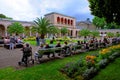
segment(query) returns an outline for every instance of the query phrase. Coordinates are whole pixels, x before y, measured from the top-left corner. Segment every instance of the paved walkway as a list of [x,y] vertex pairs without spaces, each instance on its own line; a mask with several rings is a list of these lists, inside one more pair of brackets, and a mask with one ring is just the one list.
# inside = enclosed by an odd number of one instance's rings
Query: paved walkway
[[[2,47],[0,47],[0,68],[9,67],[7,66],[20,67],[18,65],[18,61],[20,61],[22,57],[22,53],[21,49],[19,49],[9,50]],[[34,46],[34,48],[32,45],[33,53],[37,50],[37,47]]]

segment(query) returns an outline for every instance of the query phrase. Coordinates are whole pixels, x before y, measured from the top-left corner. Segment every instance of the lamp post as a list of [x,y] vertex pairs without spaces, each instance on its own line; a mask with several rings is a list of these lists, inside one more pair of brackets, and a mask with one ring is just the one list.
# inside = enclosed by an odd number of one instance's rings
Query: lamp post
[[116,19],[117,13],[113,13],[113,21],[117,20]]

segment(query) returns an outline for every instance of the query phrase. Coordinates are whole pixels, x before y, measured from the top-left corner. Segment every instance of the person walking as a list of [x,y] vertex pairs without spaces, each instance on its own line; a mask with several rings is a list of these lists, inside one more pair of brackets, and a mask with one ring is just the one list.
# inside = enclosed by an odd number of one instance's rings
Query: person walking
[[36,40],[37,46],[40,46],[40,37],[38,36],[37,35]]

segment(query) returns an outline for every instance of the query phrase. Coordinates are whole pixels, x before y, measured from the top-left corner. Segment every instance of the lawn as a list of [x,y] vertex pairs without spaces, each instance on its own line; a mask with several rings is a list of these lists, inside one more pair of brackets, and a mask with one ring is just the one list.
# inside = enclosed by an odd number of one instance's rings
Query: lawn
[[120,58],[117,58],[114,62],[109,64],[106,68],[101,70],[98,74],[98,75],[93,78],[92,80],[120,80]]
[[91,52],[87,52],[85,53],[79,54],[72,56],[61,59],[58,59],[54,60],[44,63],[31,67],[20,70],[15,70],[14,68],[10,67],[2,69],[0,69],[0,80],[70,80],[67,76],[63,75],[59,70],[62,68],[60,67],[63,67],[66,63],[79,60],[81,58],[79,57],[84,57],[84,56],[89,54],[98,53],[98,51],[89,51]]
[[[91,51],[84,53],[79,54],[72,56],[66,57],[62,59],[57,59],[49,61],[45,63],[40,64],[30,67],[20,70],[17,70],[12,67],[4,68],[0,69],[0,80],[72,80],[65,75],[63,74],[59,71],[66,63],[77,61],[81,58],[84,58],[86,55],[98,53],[100,51],[98,50],[96,51]],[[120,72],[120,58],[117,58],[115,61],[109,64],[108,65],[106,68],[99,71],[98,75],[97,75],[92,79],[90,80],[120,80],[120,76],[119,78]]]

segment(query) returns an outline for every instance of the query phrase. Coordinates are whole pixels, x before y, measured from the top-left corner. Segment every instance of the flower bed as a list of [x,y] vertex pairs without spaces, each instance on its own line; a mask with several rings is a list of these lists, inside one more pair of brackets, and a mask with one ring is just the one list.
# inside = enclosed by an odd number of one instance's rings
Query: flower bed
[[86,57],[80,58],[80,60],[76,62],[72,62],[65,65],[61,70],[61,71],[69,77],[75,80],[89,80],[95,76],[100,70],[106,67],[109,63],[113,61],[118,57],[120,56],[120,44],[113,46],[100,50],[99,53],[97,53],[93,55],[87,55]]

